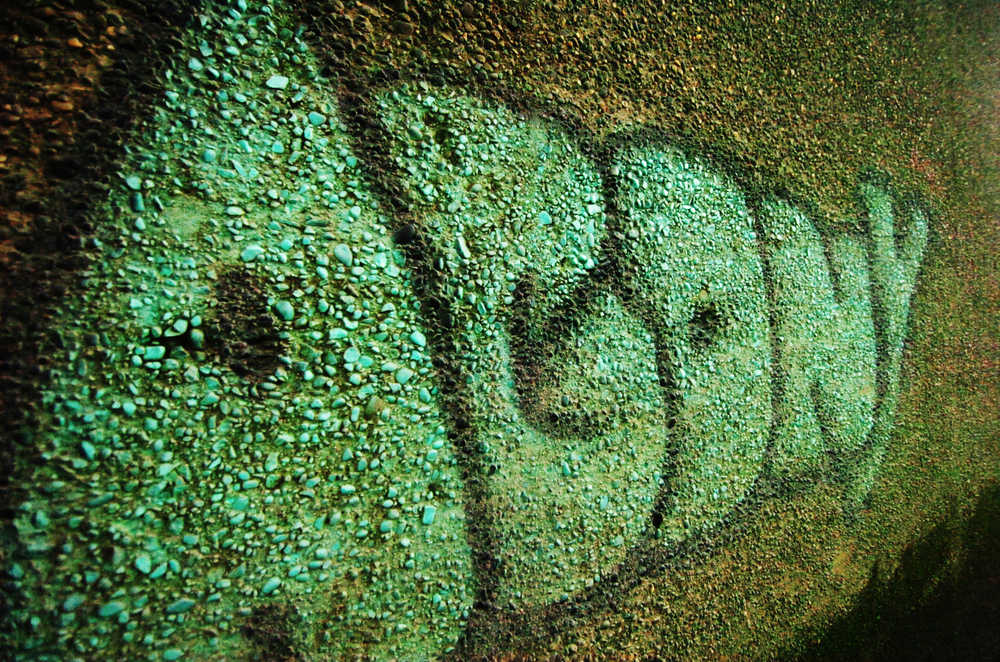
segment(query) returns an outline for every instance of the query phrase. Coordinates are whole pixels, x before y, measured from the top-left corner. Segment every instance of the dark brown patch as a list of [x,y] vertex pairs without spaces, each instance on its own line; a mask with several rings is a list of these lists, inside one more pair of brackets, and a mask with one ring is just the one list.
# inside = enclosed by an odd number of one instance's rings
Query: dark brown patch
[[269,662],[296,662],[301,659],[293,650],[291,632],[296,627],[293,621],[299,619],[295,608],[287,604],[272,603],[266,606],[256,608],[243,627],[243,632],[246,637],[255,643],[257,655],[254,659]]
[[235,267],[221,273],[216,285],[217,315],[212,326],[209,342],[233,371],[244,377],[259,381],[272,374],[279,365],[279,357],[286,347],[279,335],[274,318],[269,310],[266,293],[261,279],[243,267]]

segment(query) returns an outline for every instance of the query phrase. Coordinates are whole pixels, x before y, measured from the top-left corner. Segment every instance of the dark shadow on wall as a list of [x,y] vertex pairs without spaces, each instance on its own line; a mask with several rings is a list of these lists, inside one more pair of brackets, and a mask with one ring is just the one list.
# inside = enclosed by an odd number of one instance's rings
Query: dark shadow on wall
[[[0,31],[6,34],[0,45],[0,134],[6,160],[0,171],[0,241],[8,252],[0,263],[0,416],[5,423],[0,430],[0,535],[5,545],[13,537],[11,521],[22,498],[23,477],[15,467],[15,456],[22,454],[21,468],[37,460],[38,450],[24,434],[56,350],[67,343],[50,321],[81,270],[88,264],[85,239],[94,229],[93,205],[118,183],[113,179],[131,132],[164,92],[159,74],[174,60],[182,28],[201,7],[201,0],[158,0],[150,4],[137,0],[70,0],[64,3],[10,2],[0,4]],[[17,596],[4,585],[0,590],[0,623],[5,624]],[[95,332],[84,339],[86,351],[104,357],[101,335]],[[102,50],[102,35],[114,33],[114,50]]]
[[[118,183],[111,178],[123,156],[126,138],[164,92],[159,74],[173,61],[181,29],[201,5],[201,1],[160,0],[148,6],[139,0],[121,0],[111,4],[97,0],[72,0],[54,7],[44,3],[5,3],[0,18],[2,29],[15,37],[0,43],[0,106],[0,131],[7,159],[0,171],[0,241],[7,241],[12,258],[0,260],[0,411],[7,422],[0,434],[0,522],[8,523],[21,497],[13,460],[17,452],[34,452],[31,447],[18,449],[23,424],[38,398],[38,388],[51,364],[47,350],[64,345],[65,339],[50,327],[50,318],[79,271],[86,267],[85,239],[94,228],[92,205]],[[109,30],[116,35],[105,69],[95,64],[99,38]],[[50,100],[63,99],[62,112],[47,120]],[[102,352],[99,335],[87,340],[92,351]],[[79,90],[79,97],[67,102],[66,90]],[[79,48],[64,45],[76,37]]]
[[[807,652],[780,657],[802,661],[841,660],[883,662],[889,660],[974,662],[1000,659],[1000,485],[994,485],[982,493],[973,514],[964,527],[948,520],[939,524],[904,551],[898,568],[886,579],[880,578],[877,563],[854,608],[826,628],[817,629],[815,646]],[[948,563],[955,552],[965,553],[956,568]]]
[[293,606],[285,604],[273,604],[255,608],[251,616],[242,628],[244,635],[256,644],[257,656],[253,659],[262,662],[301,662],[301,658],[293,651],[291,628],[295,626],[294,622],[298,617]]

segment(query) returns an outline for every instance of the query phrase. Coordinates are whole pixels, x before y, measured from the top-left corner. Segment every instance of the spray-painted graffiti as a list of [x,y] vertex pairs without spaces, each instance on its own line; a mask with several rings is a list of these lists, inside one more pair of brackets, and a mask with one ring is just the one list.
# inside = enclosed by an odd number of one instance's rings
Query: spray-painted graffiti
[[[666,545],[685,541],[717,524],[748,494],[769,458],[772,472],[784,481],[815,477],[829,457],[832,471],[851,483],[849,501],[866,495],[885,444],[886,422],[894,390],[876,398],[877,383],[896,385],[902,334],[888,335],[876,342],[868,263],[871,242],[878,306],[886,319],[906,320],[909,293],[886,299],[886,292],[911,292],[926,238],[926,222],[918,210],[906,222],[904,244],[896,258],[892,212],[886,191],[867,185],[863,192],[871,223],[871,238],[838,237],[828,249],[808,219],[788,202],[767,199],[755,210],[760,237],[741,190],[702,161],[648,140],[620,146],[610,159],[611,187],[563,130],[541,120],[522,120],[506,109],[444,90],[403,91],[383,95],[380,101],[409,209],[427,239],[429,291],[446,307],[445,350],[454,354],[460,391],[450,403],[464,419],[465,445],[480,451],[502,570],[496,599],[505,604],[535,604],[569,596],[617,564],[640,536],[656,536]],[[764,265],[770,277],[776,375],[772,376],[772,346]],[[772,403],[772,378],[781,381],[780,398]]]
[[[17,654],[28,658],[235,659],[278,648],[309,658],[367,656],[424,659],[449,650],[461,635],[477,595],[492,608],[522,610],[571,598],[608,575],[639,545],[666,551],[709,534],[766,478],[792,483],[826,477],[843,480],[848,511],[869,493],[890,436],[909,305],[926,242],[927,220],[919,207],[895,205],[885,183],[867,182],[860,189],[867,235],[824,240],[801,210],[776,197],[751,204],[733,182],[704,161],[650,137],[617,140],[602,158],[592,157],[560,126],[451,89],[418,85],[373,92],[365,109],[387,139],[379,146],[345,127],[332,82],[318,80],[306,46],[268,6],[205,13],[188,52],[166,76],[173,89],[136,138],[119,189],[101,209],[107,221],[91,242],[93,262],[61,314],[59,356],[38,420],[8,570],[18,600],[11,617],[23,633]],[[375,195],[366,150],[384,154],[396,185],[393,201]]]

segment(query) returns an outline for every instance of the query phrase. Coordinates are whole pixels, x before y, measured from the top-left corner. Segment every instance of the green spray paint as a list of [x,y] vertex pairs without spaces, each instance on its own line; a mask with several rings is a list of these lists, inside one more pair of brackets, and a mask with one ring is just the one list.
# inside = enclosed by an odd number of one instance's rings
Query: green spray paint
[[[856,457],[871,435],[876,395],[876,349],[866,254],[862,241],[844,236],[831,244],[829,261],[820,235],[801,212],[783,201],[772,200],[761,206],[761,218],[771,280],[781,394],[771,467],[775,478],[787,482],[815,479],[831,453],[836,459],[840,473],[851,474],[847,461]],[[838,289],[834,291],[832,269],[836,274]]]
[[290,651],[329,660],[358,656],[421,658],[448,648],[461,633],[474,593],[461,481],[442,415],[424,334],[404,257],[390,243],[387,220],[369,191],[362,166],[304,44],[265,3],[243,11],[218,9],[199,16],[197,36],[167,76],[172,91],[135,138],[119,189],[99,209],[105,221],[90,245],[91,265],[64,306],[57,327],[62,343],[33,439],[41,460],[23,468],[30,497],[20,506],[11,578],[24,606],[11,617],[20,634],[16,653],[27,659],[268,659]]
[[769,332],[762,268],[752,221],[740,190],[699,160],[693,160],[670,148],[625,148],[616,161],[623,230],[623,262],[629,265],[636,297],[657,338],[658,362],[673,390],[676,407],[659,535],[674,544],[699,534],[718,522],[746,497],[762,467],[772,413]]
[[[168,79],[172,91],[135,138],[118,189],[99,208],[106,222],[90,241],[92,263],[61,311],[56,363],[21,470],[29,497],[20,505],[6,571],[21,604],[11,616],[24,658],[212,659],[291,651],[309,659],[352,656],[426,658],[447,650],[460,636],[477,590],[504,607],[533,607],[572,596],[613,569],[638,542],[655,538],[665,549],[708,532],[742,502],[763,470],[773,416],[771,467],[781,481],[822,472],[830,455],[834,476],[852,481],[845,501],[852,509],[869,493],[891,433],[909,303],[926,242],[927,218],[917,209],[894,209],[885,186],[870,181],[861,188],[871,237],[834,239],[824,260],[820,238],[802,213],[776,200],[761,205],[759,238],[741,191],[709,166],[667,146],[625,146],[613,159],[617,199],[605,201],[606,182],[565,129],[447,89],[407,87],[379,95],[374,109],[388,130],[405,206],[424,238],[426,253],[414,268],[388,238],[391,220],[371,192],[367,166],[353,150],[332,95],[298,36],[269,4],[206,11]],[[467,534],[487,528],[497,569],[475,575]],[[772,306],[780,398],[772,403],[768,306]],[[447,312],[443,326],[426,325],[428,310]],[[764,295],[764,265],[774,281],[772,302]]]
[[[496,600],[503,604],[538,604],[569,596],[615,566],[646,527],[659,486],[660,468],[667,437],[665,408],[657,384],[654,350],[646,329],[612,296],[589,302],[593,294],[589,275],[600,258],[600,242],[606,233],[601,180],[593,165],[561,130],[541,120],[518,120],[510,110],[441,89],[422,94],[405,89],[382,96],[380,109],[403,180],[406,202],[427,241],[433,292],[446,305],[450,328],[438,329],[444,349],[454,357],[460,390],[449,404],[463,416],[469,433],[463,443],[481,453],[481,465],[496,468],[482,476],[502,569]],[[634,364],[638,379],[616,392],[597,382],[604,362]],[[602,426],[580,411],[587,399],[599,407],[620,401],[626,410]],[[569,410],[580,420],[559,425]],[[555,319],[565,328],[566,336],[552,326]]]

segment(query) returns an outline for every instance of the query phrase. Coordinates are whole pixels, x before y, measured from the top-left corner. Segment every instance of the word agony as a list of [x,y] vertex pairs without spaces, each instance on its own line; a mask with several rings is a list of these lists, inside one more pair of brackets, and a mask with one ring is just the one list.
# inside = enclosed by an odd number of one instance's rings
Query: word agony
[[[738,187],[708,163],[652,138],[621,139],[598,166],[560,126],[445,87],[407,85],[373,94],[363,109],[385,138],[350,133],[304,42],[264,2],[200,14],[196,38],[166,77],[170,89],[130,147],[121,186],[99,210],[107,221],[88,245],[94,258],[55,324],[59,352],[21,471],[23,494],[7,553],[14,654],[23,659],[242,659],[275,652],[253,632],[283,632],[281,645],[301,657],[426,659],[455,646],[475,601],[521,612],[582,595],[641,547],[666,552],[711,534],[764,480],[791,486],[826,479],[844,482],[846,511],[854,511],[869,493],[890,439],[910,302],[927,239],[927,217],[918,205],[900,205],[883,181],[867,180],[860,187],[862,234],[824,239],[799,207],[775,197],[750,205]],[[368,182],[375,175],[390,179],[396,217],[388,217]],[[406,250],[393,244],[391,230],[410,225],[416,238]],[[378,173],[353,146],[359,144],[389,169]]]
[[[644,536],[669,546],[695,538],[721,522],[748,494],[762,474],[786,484],[804,483],[825,474],[847,483],[846,508],[855,509],[871,489],[892,425],[909,302],[927,239],[927,218],[917,206],[909,207],[897,237],[892,200],[885,188],[871,181],[861,185],[869,236],[841,236],[826,244],[808,218],[792,204],[776,198],[764,200],[752,214],[740,189],[706,164],[667,145],[638,140],[617,149],[610,161],[609,183],[561,130],[542,121],[521,121],[507,110],[445,90],[420,94],[405,89],[381,96],[379,110],[387,125],[407,207],[426,240],[428,297],[446,307],[441,349],[453,364],[458,392],[444,400],[462,423],[456,436],[463,447],[475,449],[502,574],[494,599],[515,604],[565,599],[612,567]],[[625,499],[595,498],[595,486],[609,486]]]

